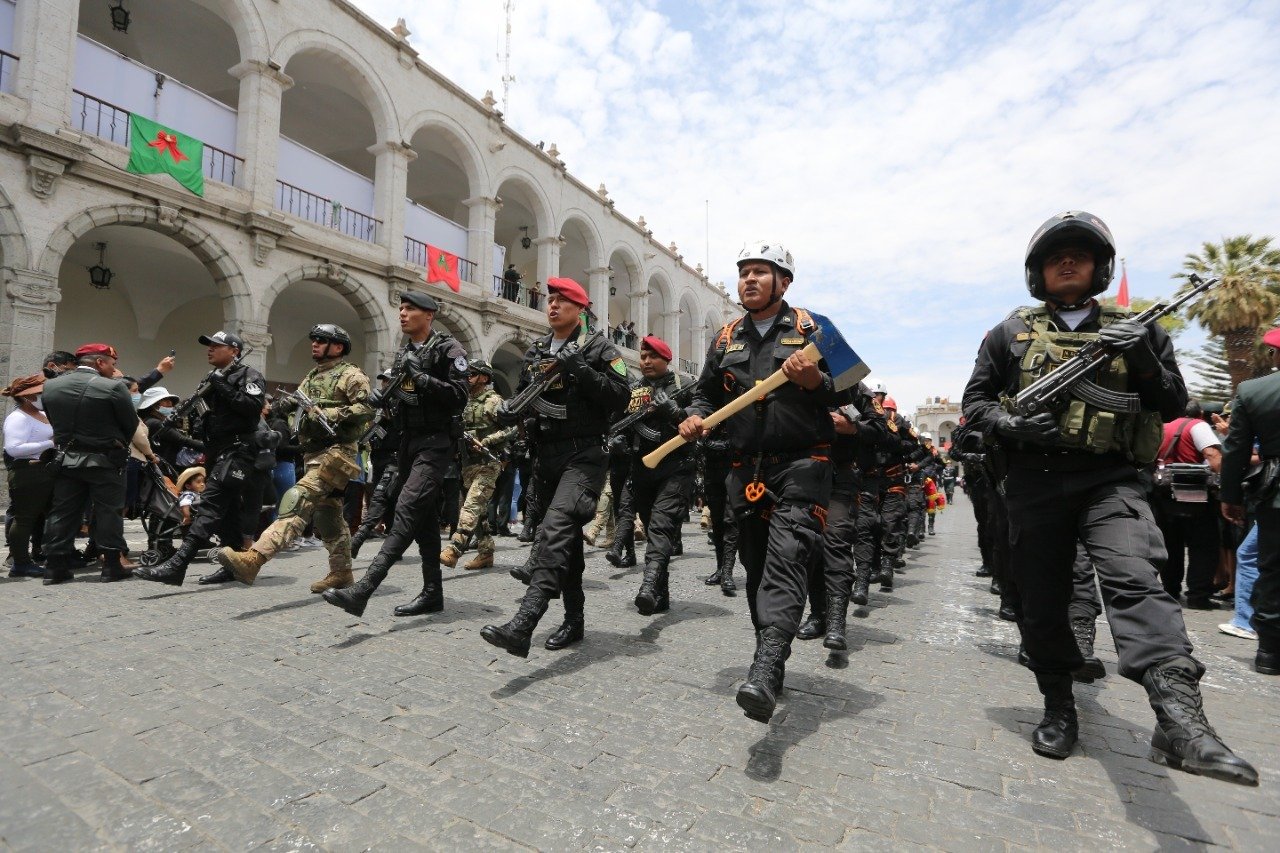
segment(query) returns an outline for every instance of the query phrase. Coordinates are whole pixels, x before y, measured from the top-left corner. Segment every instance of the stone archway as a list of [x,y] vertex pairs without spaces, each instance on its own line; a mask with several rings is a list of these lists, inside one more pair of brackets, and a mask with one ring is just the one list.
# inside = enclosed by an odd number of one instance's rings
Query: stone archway
[[35,372],[52,339],[53,313],[60,297],[55,280],[29,269],[30,259],[26,237],[15,208],[4,188],[0,185],[0,283],[3,287],[4,298],[0,300],[0,355],[7,356],[8,364],[2,375],[6,384],[15,376]]

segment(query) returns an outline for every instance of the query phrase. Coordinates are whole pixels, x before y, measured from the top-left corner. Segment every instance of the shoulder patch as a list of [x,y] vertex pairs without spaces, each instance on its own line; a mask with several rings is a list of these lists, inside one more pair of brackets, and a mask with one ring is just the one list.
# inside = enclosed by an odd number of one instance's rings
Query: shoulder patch
[[465,356],[459,355],[453,359],[453,367],[460,372],[466,373],[468,369],[468,363]]
[[622,357],[618,356],[609,361],[609,365],[615,373],[625,378],[627,375],[627,370],[626,365]]
[[246,383],[245,389],[246,393],[252,396],[257,396],[261,394],[262,390],[259,385],[253,382]]
[[734,352],[739,351],[745,349],[745,343],[735,343],[730,345],[725,349],[726,353]]

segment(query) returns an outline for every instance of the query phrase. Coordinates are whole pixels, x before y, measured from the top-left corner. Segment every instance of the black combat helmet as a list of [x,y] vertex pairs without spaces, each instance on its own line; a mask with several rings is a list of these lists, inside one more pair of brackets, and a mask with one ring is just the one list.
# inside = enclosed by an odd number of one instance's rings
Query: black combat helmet
[[1114,277],[1116,248],[1110,230],[1100,218],[1083,211],[1066,211],[1049,219],[1038,228],[1027,247],[1025,259],[1025,277],[1028,290],[1033,297],[1042,301],[1047,299],[1042,269],[1044,258],[1054,249],[1065,244],[1082,242],[1094,249],[1095,266],[1088,296],[1095,296],[1105,291]]
[[322,323],[316,325],[310,330],[309,339],[313,341],[335,342],[343,345],[342,355],[345,356],[351,352],[351,338],[345,329],[334,324]]
[[472,374],[481,374],[487,376],[492,381],[495,371],[491,364],[482,359],[474,359],[469,363],[468,372]]

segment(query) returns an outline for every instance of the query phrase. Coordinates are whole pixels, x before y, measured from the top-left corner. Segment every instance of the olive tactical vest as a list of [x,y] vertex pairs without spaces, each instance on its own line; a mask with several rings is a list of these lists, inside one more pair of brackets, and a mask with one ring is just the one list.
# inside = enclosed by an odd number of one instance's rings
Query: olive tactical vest
[[[1073,397],[1060,415],[1058,423],[1061,433],[1056,446],[1100,454],[1119,453],[1135,463],[1145,465],[1155,460],[1162,440],[1162,420],[1158,412],[1144,411],[1133,414],[1105,411]],[[1046,307],[1020,308],[1015,314],[1027,325],[1029,331],[1017,334],[1014,341],[1015,353],[1025,344],[1019,367],[1019,392],[1050,372],[1077,353],[1082,345],[1098,338],[1097,332],[1071,332],[1058,329]],[[1105,389],[1120,392],[1130,392],[1127,362],[1118,356],[1107,367],[1091,376],[1092,381]],[[1131,316],[1127,310],[1103,307],[1098,321],[1103,327]]]

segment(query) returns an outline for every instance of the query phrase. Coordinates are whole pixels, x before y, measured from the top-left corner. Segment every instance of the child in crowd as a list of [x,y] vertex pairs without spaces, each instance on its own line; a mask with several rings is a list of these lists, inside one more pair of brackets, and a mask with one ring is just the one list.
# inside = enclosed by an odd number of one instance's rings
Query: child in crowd
[[176,484],[179,494],[179,503],[183,516],[182,526],[185,534],[194,517],[195,510],[198,506],[206,483],[206,470],[202,467],[196,467],[186,468],[179,477]]

